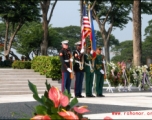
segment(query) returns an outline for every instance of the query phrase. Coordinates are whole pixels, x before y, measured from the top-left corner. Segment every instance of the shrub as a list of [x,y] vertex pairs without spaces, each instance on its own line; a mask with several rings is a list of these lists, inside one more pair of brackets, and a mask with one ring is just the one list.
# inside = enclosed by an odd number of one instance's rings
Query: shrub
[[12,65],[12,66],[15,70],[16,68],[19,69],[31,69],[31,62],[29,61],[14,61]]
[[59,80],[61,77],[61,72],[60,68],[61,70],[61,65],[60,60],[58,56],[39,56],[35,57],[32,61],[32,63],[31,68],[34,69],[35,72],[40,72],[41,75],[46,75],[47,78],[52,78],[54,80]]

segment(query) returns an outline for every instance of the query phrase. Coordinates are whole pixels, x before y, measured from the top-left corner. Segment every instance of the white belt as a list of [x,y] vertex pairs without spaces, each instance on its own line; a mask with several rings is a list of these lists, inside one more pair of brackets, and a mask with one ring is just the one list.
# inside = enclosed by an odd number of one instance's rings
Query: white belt
[[82,63],[79,61],[75,60],[76,63]]
[[65,62],[69,62],[69,60],[64,60]]
[[85,65],[89,66],[91,65],[85,62]]

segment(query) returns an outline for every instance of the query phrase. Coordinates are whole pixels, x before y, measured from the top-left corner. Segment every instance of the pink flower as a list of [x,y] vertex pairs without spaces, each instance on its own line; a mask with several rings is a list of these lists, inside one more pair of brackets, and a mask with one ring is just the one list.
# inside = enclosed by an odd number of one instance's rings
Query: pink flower
[[48,95],[50,100],[51,99],[52,100],[56,108],[57,107],[60,105],[63,105],[61,106],[65,107],[69,104],[69,100],[67,96],[63,95],[63,93],[58,90],[59,89],[53,86],[50,88]]
[[112,118],[107,116],[102,120],[112,120]]
[[61,97],[60,100],[60,104],[64,107],[65,107],[69,104],[69,100],[67,96],[65,96],[61,91],[60,93]]
[[66,111],[64,110],[63,112],[59,112],[57,113],[65,119],[69,119],[74,120],[75,119],[79,119],[77,115],[70,111]]
[[78,113],[83,114],[87,112],[89,112],[89,110],[85,108],[87,107],[85,106],[81,106],[79,107],[75,107],[73,108],[75,112],[76,111]]
[[50,99],[52,100],[56,108],[57,107],[58,107],[60,103],[60,99],[61,95],[59,90],[57,90],[59,89],[53,86],[50,88],[50,89],[48,94]]
[[29,120],[51,120],[51,118],[49,116],[45,115],[37,115],[35,116]]

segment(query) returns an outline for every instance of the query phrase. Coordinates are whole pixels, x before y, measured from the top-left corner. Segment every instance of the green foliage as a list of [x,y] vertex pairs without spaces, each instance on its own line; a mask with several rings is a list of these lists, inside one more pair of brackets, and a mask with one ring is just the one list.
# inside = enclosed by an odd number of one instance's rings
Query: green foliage
[[115,53],[117,55],[115,56],[111,59],[111,61],[118,62],[123,61],[127,61],[129,59],[133,59],[133,44],[132,40],[127,40],[120,43],[120,44],[113,47],[112,47],[111,51]]
[[29,61],[14,61],[12,65],[13,68],[16,69],[31,69],[31,62]]
[[59,42],[59,44],[55,44],[57,43],[57,41],[53,41],[52,44],[53,45],[59,50],[61,47],[58,45],[62,43],[60,42],[64,40],[69,40],[70,41],[69,44],[69,48],[73,50],[74,48],[74,43],[80,40],[81,30],[82,29],[78,26],[68,26],[63,28],[59,27],[53,28],[55,30],[59,33],[60,36],[61,34],[62,38]]
[[[95,6],[94,7],[95,12],[96,10],[97,15],[101,21],[101,24],[106,18],[107,19],[106,22],[106,23],[110,24],[113,23],[113,27],[117,27],[121,29],[123,29],[127,23],[131,20],[131,16],[130,18],[129,16],[131,9],[131,4],[127,4],[123,2],[125,1],[120,0],[116,0],[112,1],[113,0],[108,0],[100,1],[98,0]],[[111,5],[112,7],[112,8],[109,14],[108,14],[108,10],[109,12]],[[92,0],[91,3],[92,5],[94,1]],[[107,18],[106,17],[106,15],[108,15]]]
[[46,77],[51,78],[55,80],[57,80],[61,79],[61,72],[60,68],[61,70],[61,65],[60,60],[58,56],[39,56],[35,57],[32,61],[32,65],[31,68],[34,69],[35,72],[40,72],[41,75],[46,75]]
[[42,28],[42,24],[37,22],[26,22],[26,25],[25,23],[17,34],[17,38],[16,40],[13,44],[13,48],[17,50],[17,52],[23,55],[28,55],[35,49],[39,48],[40,44],[42,40],[43,32]]
[[22,23],[22,24],[26,21],[40,20],[39,19],[40,15],[39,14],[38,1],[28,0],[29,1],[23,0],[4,0],[6,1],[1,1],[0,8],[0,17],[7,21],[14,23]]

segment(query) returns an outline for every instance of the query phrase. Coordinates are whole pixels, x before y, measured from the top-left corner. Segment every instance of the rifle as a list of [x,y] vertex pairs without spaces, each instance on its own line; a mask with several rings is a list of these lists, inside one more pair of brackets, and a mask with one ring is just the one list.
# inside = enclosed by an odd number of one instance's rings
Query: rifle
[[[73,78],[74,80],[74,76],[73,67],[73,61],[70,61],[70,68],[72,71],[70,74],[71,81]],[[72,54],[71,52],[70,55],[70,59],[73,59]]]

